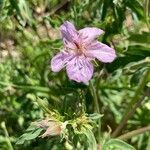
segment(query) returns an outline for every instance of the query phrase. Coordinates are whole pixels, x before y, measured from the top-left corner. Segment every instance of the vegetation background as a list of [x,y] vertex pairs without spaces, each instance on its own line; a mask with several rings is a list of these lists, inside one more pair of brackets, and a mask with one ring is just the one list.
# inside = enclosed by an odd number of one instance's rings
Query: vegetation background
[[[85,103],[86,113],[91,115],[94,111],[103,115],[100,122],[101,126],[102,136],[109,132],[108,126],[113,132],[121,121],[125,112],[133,109],[133,103],[138,105],[129,118],[128,122],[121,131],[120,134],[144,127],[150,124],[150,106],[149,97],[150,77],[149,73],[150,57],[150,0],[0,0],[0,149],[5,150],[13,149],[18,150],[31,150],[66,149],[73,144],[69,142],[62,142],[57,138],[37,138],[33,140],[24,142],[24,145],[17,145],[16,141],[25,131],[30,124],[32,122],[45,117],[45,114],[39,105],[37,105],[37,97],[46,98],[49,104],[49,109],[57,112],[60,116],[64,116],[65,120],[74,119],[82,114],[80,104],[82,98]],[[60,34],[59,27],[66,20],[73,22],[78,29],[88,26],[93,26],[103,29],[105,33],[99,40],[115,48],[117,54],[117,58],[112,64],[105,64],[99,63],[95,65],[95,72],[92,80],[93,90],[88,85],[80,84],[68,80],[65,71],[57,73],[53,73],[50,68],[50,60],[63,46]],[[146,132],[129,138],[125,141],[139,150],[150,150],[150,133]],[[86,140],[81,140],[79,136],[76,140],[80,139],[83,147]],[[97,139],[97,130],[92,130]],[[96,106],[94,102],[95,96],[98,101]],[[71,132],[68,135],[73,136]],[[96,111],[99,107],[99,112]]]

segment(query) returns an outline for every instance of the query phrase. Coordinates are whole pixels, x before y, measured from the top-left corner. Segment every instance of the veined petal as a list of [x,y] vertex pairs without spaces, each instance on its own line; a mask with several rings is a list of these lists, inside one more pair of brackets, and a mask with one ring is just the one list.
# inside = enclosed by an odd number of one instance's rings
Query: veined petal
[[51,68],[53,72],[59,72],[64,66],[65,68],[65,66],[74,56],[74,55],[64,51],[63,51],[61,52],[60,52],[53,57],[51,61]]
[[86,28],[79,30],[79,34],[81,37],[84,43],[87,44],[95,39],[95,38],[104,33],[104,31],[100,29],[93,27],[86,27]]
[[104,44],[97,41],[95,41],[93,42],[85,48],[87,49],[86,54],[88,57],[93,57],[98,59],[99,60],[103,62],[108,63],[112,62],[116,57],[116,54],[114,49]]
[[74,42],[78,42],[79,40],[79,38],[78,33],[73,24],[68,21],[66,21],[62,24],[64,25],[61,25],[60,29],[62,34],[62,36],[64,43],[65,46],[72,49],[75,49],[76,47],[74,43]]
[[92,77],[94,68],[93,67],[93,66],[88,59],[83,56],[78,56],[74,58],[67,64],[67,66],[66,67],[68,76],[70,80],[73,80],[77,82],[81,82],[85,83],[89,81]]

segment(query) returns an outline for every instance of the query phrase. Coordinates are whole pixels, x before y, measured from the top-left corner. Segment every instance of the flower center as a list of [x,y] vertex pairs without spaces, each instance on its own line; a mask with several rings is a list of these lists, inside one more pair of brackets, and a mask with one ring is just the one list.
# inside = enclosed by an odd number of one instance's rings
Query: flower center
[[74,44],[75,44],[77,49],[76,50],[77,54],[82,55],[80,54],[84,54],[85,50],[85,49],[82,45],[77,43],[78,42],[74,42]]

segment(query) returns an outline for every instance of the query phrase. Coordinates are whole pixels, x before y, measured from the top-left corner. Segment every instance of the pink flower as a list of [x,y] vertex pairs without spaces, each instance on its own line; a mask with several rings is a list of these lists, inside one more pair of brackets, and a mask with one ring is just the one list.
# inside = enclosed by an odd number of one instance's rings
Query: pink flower
[[75,28],[73,24],[67,21],[65,21],[63,25],[61,25],[60,29],[61,31],[64,44],[64,49],[51,59],[51,67],[53,72],[59,72],[62,68],[66,67],[67,74],[70,80],[74,80],[77,82],[81,82],[85,83],[89,81],[92,77],[94,68],[91,62],[92,60],[96,58],[100,61],[105,63],[109,63],[113,61],[116,57],[115,50],[108,46],[96,40],[96,38],[100,35],[104,33],[102,30],[94,27],[87,27],[78,31]]
[[43,119],[45,120],[38,121],[33,123],[33,125],[34,125],[39,128],[42,128],[44,130],[46,131],[40,136],[43,138],[49,136],[55,136],[60,135],[62,131],[61,124],[60,122],[57,122],[51,119]]

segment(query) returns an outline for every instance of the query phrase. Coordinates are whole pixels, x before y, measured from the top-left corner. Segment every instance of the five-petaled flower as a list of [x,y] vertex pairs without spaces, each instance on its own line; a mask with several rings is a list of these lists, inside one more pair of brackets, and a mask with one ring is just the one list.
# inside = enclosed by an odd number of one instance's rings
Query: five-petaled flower
[[100,29],[93,27],[87,27],[78,31],[75,28],[73,24],[67,21],[65,21],[63,25],[61,25],[60,29],[61,31],[64,44],[64,49],[55,56],[53,57],[51,61],[51,65],[52,71],[57,72],[59,72],[62,68],[66,67],[67,74],[70,80],[73,80],[77,82],[81,82],[85,83],[89,81],[92,77],[94,68],[91,62],[92,60],[96,58],[100,61],[105,63],[109,63],[113,61],[116,57],[115,50],[112,48],[96,40],[96,38],[100,35],[104,33],[104,31]]

